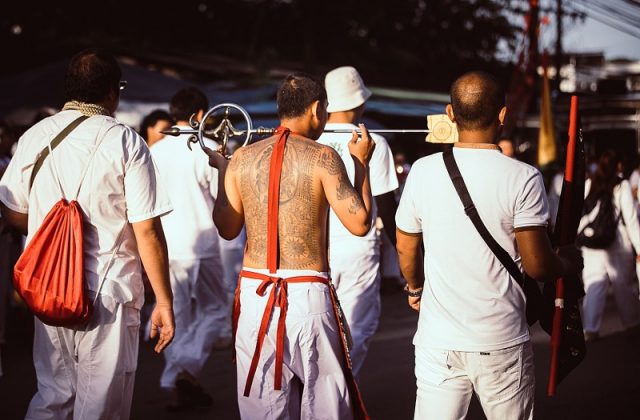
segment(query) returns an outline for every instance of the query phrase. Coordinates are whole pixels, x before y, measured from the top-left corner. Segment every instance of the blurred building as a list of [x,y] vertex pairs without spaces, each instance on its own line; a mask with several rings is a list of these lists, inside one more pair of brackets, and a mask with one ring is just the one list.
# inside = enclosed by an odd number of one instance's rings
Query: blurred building
[[[567,139],[569,105],[571,95],[577,95],[579,99],[579,107],[587,157],[592,157],[607,149],[614,149],[627,161],[626,169],[637,165],[640,151],[640,61],[622,60],[606,60],[602,53],[566,54],[564,64],[560,70],[561,79],[559,96],[556,97],[554,113],[559,144],[561,151]],[[537,113],[530,113],[521,123],[516,142],[518,152],[526,156],[535,156],[537,134],[539,127],[539,118]],[[555,68],[549,68],[550,77],[555,77]]]

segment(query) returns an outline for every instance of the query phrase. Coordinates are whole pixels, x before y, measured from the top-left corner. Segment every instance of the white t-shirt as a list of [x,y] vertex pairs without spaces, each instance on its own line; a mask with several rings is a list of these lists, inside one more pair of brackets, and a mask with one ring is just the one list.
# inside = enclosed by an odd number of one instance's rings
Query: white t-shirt
[[9,209],[22,213],[28,213],[28,243],[52,207],[62,197],[54,169],[54,165],[67,200],[73,199],[83,172],[98,140],[104,138],[91,162],[77,199],[84,213],[84,252],[85,278],[89,290],[97,291],[100,279],[115,247],[118,235],[123,231],[117,254],[109,269],[101,292],[112,297],[120,303],[140,308],[144,300],[140,260],[133,230],[130,224],[162,215],[172,210],[168,195],[157,183],[157,172],[145,141],[133,130],[108,116],[94,116],[84,121],[68,135],[44,162],[29,194],[29,183],[33,166],[41,150],[70,123],[81,115],[79,111],[63,111],[36,124],[24,134],[18,143],[18,148],[0,183],[0,199]]
[[[393,156],[390,148],[384,137],[372,133],[371,137],[375,142],[376,146],[369,164],[371,192],[374,197],[390,192],[398,188],[398,183]],[[331,147],[337,151],[344,163],[350,181],[353,186],[355,174],[354,163],[348,148],[348,143],[351,138],[351,134],[337,133],[323,133],[316,142]],[[361,238],[351,234],[340,221],[333,211],[330,211],[330,243],[333,244],[337,241],[350,240],[362,240]],[[350,130],[357,129],[356,125],[344,123],[327,123],[325,129],[346,129]],[[363,240],[376,241],[375,228],[372,223],[372,228]],[[374,221],[377,216],[377,210],[374,199],[372,217]]]
[[[454,351],[490,351],[505,348],[529,340],[529,334],[525,314],[525,299],[524,292],[484,242],[468,217],[445,168],[442,154],[438,153],[418,160],[413,166],[406,183],[396,216],[397,228],[408,233],[422,233],[425,250],[424,265],[425,281],[417,332],[413,344]],[[482,220],[493,237],[521,267],[513,229],[529,226],[545,226],[548,219],[548,207],[542,177],[535,168],[501,154],[498,150],[454,147],[454,155],[473,201]]]
[[[198,144],[193,145],[193,150],[189,150],[187,144],[188,134],[175,137],[167,136],[151,146],[151,153],[158,168],[163,187],[167,189],[174,207],[174,211],[162,217],[162,223],[167,241],[170,259],[199,259],[219,255],[219,236],[213,221],[212,215],[218,184],[218,171],[208,165],[208,158]],[[216,146],[214,142],[206,140],[208,147],[215,150]]]

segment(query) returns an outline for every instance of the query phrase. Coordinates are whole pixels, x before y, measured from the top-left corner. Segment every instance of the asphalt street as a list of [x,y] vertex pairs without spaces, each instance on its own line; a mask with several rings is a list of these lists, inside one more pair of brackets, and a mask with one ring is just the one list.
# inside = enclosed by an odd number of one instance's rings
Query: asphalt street
[[[545,396],[549,356],[549,341],[544,332],[534,327],[532,331],[536,363],[537,392],[535,419],[581,419],[640,419],[640,338],[623,333],[613,300],[609,299],[601,339],[588,345],[588,353],[585,361],[560,384],[556,396],[551,398]],[[409,419],[413,417],[415,386],[412,337],[416,327],[417,315],[407,307],[404,294],[394,293],[382,297],[383,309],[380,327],[374,338],[360,380],[364,399],[372,419]],[[167,401],[158,384],[164,358],[153,353],[151,343],[143,341],[141,344],[131,419],[239,419],[236,401],[236,377],[230,349],[216,350],[207,362],[206,367],[199,379],[202,385],[214,397],[214,404],[211,408],[179,413],[168,413],[165,408]],[[8,342],[2,349],[4,375],[0,380],[0,418],[6,420],[23,418],[30,399],[36,388],[35,374],[31,358],[32,325],[29,315],[13,311],[10,318]],[[467,419],[485,419],[477,402],[473,400]]]

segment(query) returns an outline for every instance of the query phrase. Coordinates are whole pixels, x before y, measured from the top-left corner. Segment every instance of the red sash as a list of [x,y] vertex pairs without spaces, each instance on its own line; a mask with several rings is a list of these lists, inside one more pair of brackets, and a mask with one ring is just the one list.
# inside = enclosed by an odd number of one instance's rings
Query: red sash
[[262,280],[255,293],[261,296],[265,296],[268,286],[272,286],[259,329],[255,348],[247,378],[243,395],[248,398],[259,360],[262,347],[274,306],[280,306],[280,315],[278,320],[276,345],[274,389],[281,390],[283,358],[284,354],[284,340],[286,333],[286,327],[285,323],[288,305],[287,294],[287,283],[322,283],[329,287],[334,313],[339,331],[343,350],[343,371],[346,377],[355,419],[369,419],[358,387],[352,373],[345,333],[339,320],[338,303],[336,293],[329,279],[316,276],[297,276],[284,279],[276,276],[278,264],[278,224],[280,181],[281,172],[286,142],[291,131],[287,128],[280,126],[276,131],[277,139],[272,153],[269,176],[267,232],[267,267],[269,271],[269,275],[242,270],[234,296],[233,321],[233,335],[235,339],[240,311],[240,285],[242,277]]

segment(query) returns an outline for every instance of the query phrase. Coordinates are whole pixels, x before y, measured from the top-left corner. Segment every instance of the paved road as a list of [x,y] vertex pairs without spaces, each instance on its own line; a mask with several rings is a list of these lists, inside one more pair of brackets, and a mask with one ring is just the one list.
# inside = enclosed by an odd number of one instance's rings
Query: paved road
[[[536,407],[536,418],[541,420],[640,419],[640,337],[628,337],[623,333],[613,303],[609,302],[603,329],[603,339],[589,344],[587,359],[560,385],[556,397],[550,398],[545,396],[548,361],[548,337],[538,329],[534,329],[533,336],[538,384]],[[368,410],[374,419],[411,419],[414,407],[415,387],[413,372],[413,350],[411,341],[418,316],[406,307],[403,294],[383,295],[383,316],[379,330],[374,339],[361,376],[361,387]],[[214,396],[215,404],[211,409],[177,414],[165,413],[166,400],[157,386],[163,362],[163,358],[152,353],[151,344],[142,342],[131,419],[233,419],[237,419],[235,366],[230,362],[230,349],[214,351],[201,377],[202,385]],[[0,379],[0,418],[6,420],[21,419],[35,388],[35,376],[31,358],[30,344],[32,329],[29,318],[25,315],[18,317],[13,313],[10,329],[9,341],[3,350],[5,376]],[[473,401],[467,420],[485,419],[477,403]]]

